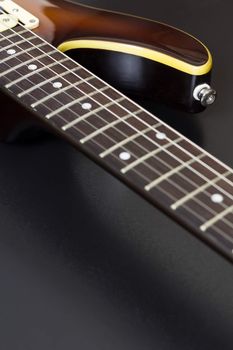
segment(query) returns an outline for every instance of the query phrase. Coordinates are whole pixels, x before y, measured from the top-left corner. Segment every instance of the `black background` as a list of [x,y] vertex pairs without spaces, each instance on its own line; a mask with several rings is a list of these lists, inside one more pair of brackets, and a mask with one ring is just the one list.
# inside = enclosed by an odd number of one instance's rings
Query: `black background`
[[[74,349],[86,350],[219,349],[233,349],[233,266],[122,184],[61,140],[50,138],[43,141],[28,145],[0,145],[0,346],[1,350]],[[232,25],[233,2],[229,0],[207,0],[119,1],[89,0],[82,3],[135,14],[168,23],[193,34],[206,43],[214,57],[213,85],[218,91],[218,102],[202,114],[195,116],[165,110],[151,104],[148,108],[159,115],[229,165],[233,166],[232,138],[233,120],[232,82],[233,78],[232,51]]]

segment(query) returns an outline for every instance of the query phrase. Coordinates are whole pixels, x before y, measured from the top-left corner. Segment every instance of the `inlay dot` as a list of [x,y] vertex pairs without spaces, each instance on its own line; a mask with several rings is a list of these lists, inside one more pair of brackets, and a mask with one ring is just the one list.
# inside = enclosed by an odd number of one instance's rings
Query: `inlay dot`
[[212,195],[211,198],[212,202],[217,203],[222,203],[224,199],[224,198],[221,194],[217,193],[216,193]]
[[130,159],[131,157],[130,153],[126,152],[121,152],[119,156],[121,160],[124,160],[125,161]]
[[63,86],[61,82],[54,82],[53,85],[54,88],[59,89]]
[[16,50],[14,49],[9,49],[8,51],[7,49],[7,54],[10,55],[14,55],[16,52]]
[[160,140],[162,140],[166,139],[166,134],[162,132],[157,132],[156,134],[156,138]]
[[28,69],[32,71],[36,70],[37,69],[37,65],[33,64],[32,64],[28,66]]
[[92,107],[91,103],[83,103],[82,106],[83,109],[86,110],[90,110]]

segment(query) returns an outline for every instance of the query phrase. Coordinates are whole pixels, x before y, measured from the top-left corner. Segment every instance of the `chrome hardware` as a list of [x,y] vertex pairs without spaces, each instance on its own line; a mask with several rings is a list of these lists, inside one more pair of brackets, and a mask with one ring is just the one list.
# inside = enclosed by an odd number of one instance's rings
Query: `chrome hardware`
[[206,107],[213,104],[215,102],[217,95],[216,91],[213,89],[207,84],[201,84],[196,87],[193,93],[193,97],[202,104],[202,106]]

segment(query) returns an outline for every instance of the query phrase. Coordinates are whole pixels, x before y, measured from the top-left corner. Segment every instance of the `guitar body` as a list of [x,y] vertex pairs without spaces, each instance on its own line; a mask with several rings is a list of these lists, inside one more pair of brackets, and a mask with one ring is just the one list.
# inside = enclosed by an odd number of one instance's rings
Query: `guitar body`
[[[28,147],[1,145],[1,247],[2,267],[1,271],[2,323],[2,343],[11,350],[21,346],[27,349],[33,348],[33,343],[44,349],[61,348],[67,347],[93,349],[149,349],[157,348],[176,349],[199,348],[230,349],[232,342],[232,318],[231,298],[233,290],[231,265],[181,227],[152,207],[86,158],[62,142],[47,142]],[[229,57],[219,60],[215,75],[216,84],[226,98],[219,98],[217,108],[194,118],[181,114],[181,118],[172,112],[172,118],[178,123],[185,123],[194,137],[200,132],[199,144],[232,165],[231,111],[232,101],[230,94],[231,61]],[[47,2],[39,6],[37,1],[18,2],[40,17],[40,25],[35,31],[57,46],[79,36],[81,24],[76,20],[74,32],[71,36],[71,19],[80,17],[78,7],[64,3],[67,9]],[[18,114],[21,118],[20,125],[16,118],[18,106],[11,98],[1,104],[1,120],[5,109],[5,135],[13,138],[27,126],[23,118],[26,114],[24,109]],[[218,30],[214,28],[207,38],[215,50],[216,61],[228,49],[227,44],[222,41],[213,45],[211,37],[217,38]],[[75,48],[75,54],[79,60],[84,52],[90,66],[92,50],[98,58],[104,53],[101,49]],[[203,7],[202,3],[191,3],[191,10],[197,9],[200,14],[200,22],[204,22]],[[125,53],[109,51],[116,61],[118,55],[125,57]],[[173,19],[178,22],[180,14],[178,9]],[[102,74],[106,68],[100,65],[97,73]],[[154,70],[157,62],[148,59]],[[171,3],[171,17],[176,6]],[[160,91],[156,81],[149,81]],[[123,81],[123,72],[117,76]],[[164,77],[169,88],[169,78]],[[160,8],[157,18],[163,13]],[[18,126],[12,130],[13,122]],[[129,59],[138,57],[130,54]],[[182,27],[187,24],[183,18]],[[223,31],[227,28],[224,20]],[[214,16],[210,15],[211,24]],[[122,63],[120,71],[125,68]],[[0,130],[4,130],[2,123]],[[35,117],[30,120],[34,123]]]
[[[35,32],[100,77],[132,98],[138,98],[151,99],[160,103],[171,105],[190,112],[200,112],[205,108],[193,96],[193,92],[196,86],[210,83],[212,60],[211,56],[207,48],[195,38],[179,30],[163,24],[137,17],[130,16],[119,13],[115,13],[72,3],[63,0],[53,1],[37,0],[33,2],[29,0],[19,0],[15,2],[40,19],[40,25]],[[20,131],[25,123],[21,119],[19,127],[17,119],[14,124],[13,117],[10,122],[7,118],[5,122],[6,127],[1,130],[1,138],[9,138],[9,130],[12,131],[12,124],[17,125]],[[17,106],[12,107],[10,102],[5,101],[6,110],[12,109],[11,115],[19,115],[13,112]]]

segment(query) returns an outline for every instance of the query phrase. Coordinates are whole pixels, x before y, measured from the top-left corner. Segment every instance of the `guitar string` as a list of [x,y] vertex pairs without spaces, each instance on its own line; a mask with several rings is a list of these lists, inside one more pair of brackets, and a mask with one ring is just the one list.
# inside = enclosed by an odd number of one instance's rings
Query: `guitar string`
[[[225,192],[226,195],[229,196],[229,193]],[[160,147],[162,146],[155,144]],[[220,188],[222,192],[222,190],[224,189]],[[99,102],[95,100],[97,103]],[[178,159],[179,161],[181,160],[179,159]],[[85,81],[84,79],[83,81]],[[83,92],[82,90],[81,92]],[[16,44],[17,44],[17,43],[16,42]],[[31,57],[32,57],[32,56],[31,55]],[[78,65],[77,66],[78,68]],[[45,83],[46,85],[46,82]],[[79,90],[80,90],[80,89],[79,88]],[[92,99],[93,99],[93,98],[92,97]],[[151,127],[151,126],[150,125],[150,127]],[[150,139],[150,141],[151,141],[151,140]],[[208,180],[209,180],[209,179],[208,178]]]
[[[109,97],[108,96],[108,98],[109,98]],[[160,145],[159,146],[160,148]]]
[[[205,220],[204,218],[197,213],[193,211],[187,206],[182,206],[184,207],[190,212],[195,216],[199,218],[201,221]],[[176,198],[168,193],[168,192],[161,188],[158,189],[162,192],[163,192],[169,197],[174,200],[178,199]],[[204,203],[203,203],[198,200],[194,199],[197,203],[201,203],[201,205],[207,209],[210,212],[214,214],[214,211],[210,208],[205,206]],[[223,235],[226,239],[231,240],[223,231],[218,233],[222,233],[222,237]],[[136,171],[140,176],[146,178],[144,179],[149,179],[147,178],[137,171]],[[223,222],[227,223],[228,222],[229,224],[229,221],[224,219],[223,218]],[[96,142],[94,143],[98,144],[102,149],[103,147],[103,146]],[[151,170],[153,170],[155,173],[155,169],[151,167],[150,166]],[[176,183],[175,186],[181,190],[180,186],[176,186]],[[169,181],[170,179],[166,180],[173,183],[173,180]],[[141,145],[137,143],[139,147]],[[148,166],[150,165],[148,164],[144,164]],[[158,172],[156,173],[160,174],[162,173]],[[193,183],[195,187],[197,185]],[[65,119],[61,118],[62,119],[65,121],[66,121]],[[104,122],[103,118],[99,117],[103,120]],[[83,133],[81,130],[79,131],[82,133]],[[217,227],[216,229],[218,231],[219,231]],[[89,124],[92,126],[92,124],[88,123]],[[108,137],[109,139],[111,138],[109,137]],[[167,165],[166,162],[165,165]],[[184,177],[184,178],[188,179],[185,177]],[[186,192],[185,192],[186,194],[188,193]],[[117,158],[116,155],[115,157]],[[172,169],[171,167],[170,169]],[[180,173],[179,175],[181,175]],[[135,173],[135,170],[134,171]]]
[[[193,200],[200,204],[213,214],[217,214],[209,207],[208,207],[203,203],[199,200],[194,197]],[[166,180],[169,182],[175,187],[185,194],[189,194],[189,192],[185,191],[179,186],[175,184],[172,180],[168,179]],[[178,173],[180,177],[183,177],[186,181],[187,182],[192,183],[193,186],[197,188],[197,184],[191,181],[186,177],[179,173]],[[157,174],[161,175],[163,174],[157,171],[157,173],[154,168],[149,165],[150,164],[145,163],[145,165],[151,169],[151,170]],[[143,149],[147,151],[149,151],[148,150],[140,144],[134,141],[135,145],[136,144]],[[166,166],[168,165],[163,161],[160,159],[156,157],[156,158]],[[95,113],[101,120],[105,122],[106,121],[102,118],[96,113]],[[115,129],[123,135],[126,136],[126,135],[117,129]],[[84,121],[87,123],[93,127],[93,125],[87,121]],[[113,141],[115,141],[107,135],[104,135]],[[67,94],[69,93],[64,93],[68,96],[71,96]],[[144,176],[145,179],[149,180],[149,179]],[[206,191],[206,193],[211,195],[210,193]],[[48,91],[41,89],[45,92],[47,92]],[[131,151],[132,155],[133,155],[136,157],[135,154],[133,154]],[[226,207],[223,203],[223,207],[226,208]],[[62,119],[65,121],[66,121],[63,117]],[[173,169],[169,166],[170,169],[172,170]],[[79,128],[78,130],[81,132],[81,131]],[[55,99],[59,102],[61,102],[57,100],[58,99]],[[73,112],[72,109],[71,112]],[[116,128],[114,127],[113,127],[114,129]],[[204,193],[204,191],[201,192]],[[178,199],[176,198],[175,198],[176,200]],[[228,221],[227,218],[226,221]]]
[[[183,137],[184,141],[185,140],[192,145],[197,148],[203,153],[227,169],[233,174],[233,169],[228,166],[216,158],[194,143],[188,139],[183,135],[173,129],[173,128],[166,124],[161,121],[163,123],[165,127],[166,127],[172,131]],[[208,168],[218,176],[223,179],[227,182],[232,186],[233,186],[233,182],[224,176],[214,169],[210,167],[204,162],[200,160],[197,159],[196,161],[204,165],[204,167]],[[107,85],[113,90],[124,97],[125,97],[126,100],[130,101],[128,98],[98,77],[76,62],[72,59],[70,58],[71,61],[80,66],[87,72],[92,75],[93,75],[100,81]],[[44,42],[49,46],[54,49],[54,46],[49,43],[42,38],[31,30],[29,28],[28,31],[34,35],[40,40]],[[144,111],[153,118],[158,120],[159,122],[160,120],[159,119],[139,105],[137,103],[133,102],[135,106],[137,106]],[[175,146],[179,148],[183,151],[183,152],[188,154],[192,157],[194,156],[184,148],[178,145]],[[68,57],[63,53],[58,50],[59,53],[65,57]],[[17,32],[13,29],[8,29],[11,31],[17,34]],[[24,28],[20,23],[19,22],[19,27]],[[77,77],[82,79],[79,75],[75,74]],[[87,83],[91,86],[95,89],[97,89],[89,83]],[[108,96],[103,93],[102,94],[109,98],[109,96]],[[115,103],[121,107],[123,107],[117,103]],[[127,110],[129,113],[133,114],[133,113]],[[68,68],[63,65],[66,69]],[[23,38],[22,34],[20,36]],[[39,50],[43,52],[40,48]],[[3,35],[2,32],[1,35]],[[27,41],[27,39],[24,40]]]
[[[207,164],[203,163],[206,166],[204,167],[209,167],[209,168],[211,171],[216,173],[218,177],[223,179],[227,182],[231,181],[225,177],[221,174],[221,175],[216,171],[208,166]],[[135,117],[143,123],[145,124],[145,122],[144,121],[140,119],[135,116]],[[126,109],[123,106],[119,105],[121,108]],[[202,151],[202,153],[207,155],[207,153]],[[158,147],[162,147],[158,144],[157,145]],[[226,192],[225,194],[229,196],[228,192],[227,194]],[[142,111],[144,110],[139,106]],[[110,99],[109,96],[105,95],[106,96]],[[133,115],[132,111],[131,113],[130,111],[131,115]],[[147,124],[147,125],[151,127],[151,125]],[[180,146],[179,148],[182,150],[183,150]],[[84,82],[86,81],[81,78]],[[166,127],[164,123],[162,124]],[[184,140],[186,139],[182,136]],[[150,114],[147,111],[148,115]],[[156,118],[153,115],[154,119]],[[171,140],[172,142],[173,144],[173,140]],[[173,153],[172,156],[174,157]],[[68,68],[66,67],[65,67],[66,69]],[[176,145],[175,145],[176,147],[178,146]],[[165,152],[168,153],[168,151]],[[192,153],[191,156],[193,156]],[[178,159],[179,161],[181,160],[179,159]],[[232,171],[231,169],[230,173]],[[222,187],[221,190],[223,190]],[[188,153],[190,154],[189,151]],[[200,172],[199,175],[200,177]],[[67,57],[66,55],[65,57]],[[98,91],[97,89],[96,91]],[[156,131],[155,129],[154,131]],[[52,57],[51,58],[52,60]],[[186,152],[187,154],[187,151]],[[198,160],[197,161],[198,163]]]
[[[16,31],[16,33],[17,33],[17,32]],[[7,38],[7,37],[6,36],[6,38]],[[13,42],[13,44],[14,44],[14,43]],[[16,42],[16,44],[17,44],[17,43]]]
[[[218,215],[218,212],[208,206],[203,202],[202,202],[197,198],[193,196],[192,200],[204,208],[208,211],[215,216]],[[175,188],[181,191],[185,195],[190,194],[182,188],[170,178],[165,180],[170,183]],[[202,220],[206,220],[204,217],[199,215],[198,213],[194,211],[186,204],[186,205],[181,206],[191,210],[189,210],[192,214]],[[177,173],[180,177],[184,178],[186,182],[188,182],[198,189],[197,184],[190,180],[184,175]],[[149,164],[145,162],[144,165],[154,172],[157,175],[164,175],[158,171],[153,167]],[[176,201],[177,199],[158,185],[159,191],[164,192],[167,196]],[[220,220],[233,229],[233,223],[226,218],[222,218],[224,219]],[[134,168],[135,169],[131,169],[141,177],[147,180],[151,180],[146,176],[141,173],[141,172]],[[173,168],[158,157],[154,157],[159,161],[172,170]],[[146,151],[148,150],[138,142],[134,141],[134,143]],[[219,207],[223,208],[225,209],[229,207],[223,203],[219,203]],[[100,147],[104,149],[102,145],[95,140],[94,142]],[[108,135],[104,135],[110,140],[115,141]],[[207,191],[201,191],[210,196],[212,195]],[[118,160],[120,159],[114,154],[111,155]],[[117,129],[115,129],[123,135],[125,135],[124,133]],[[59,116],[60,119],[67,121],[63,117]],[[79,132],[85,134],[78,128],[76,128]],[[87,121],[85,122],[91,126],[93,125]],[[129,152],[134,156],[137,157],[133,152]],[[98,115],[99,118],[104,121],[104,119]],[[128,150],[125,146],[123,150]],[[123,164],[127,165],[128,164],[122,161]]]
[[[66,91],[65,94],[70,97],[73,98],[72,96],[68,94],[68,91]],[[99,102],[97,101],[92,97],[93,100],[99,104]],[[56,99],[58,98],[54,98],[56,101],[61,102],[58,100]],[[43,89],[42,90],[47,93],[47,91]],[[94,113],[93,114],[100,116],[98,114]],[[71,110],[72,114],[73,113],[75,112]],[[68,121],[64,119],[65,123],[66,122]],[[124,136],[129,136],[125,134],[124,134]],[[102,134],[106,136],[103,132]],[[148,150],[144,148],[147,152]],[[164,164],[167,166],[168,166],[168,164]],[[142,145],[137,144],[140,146]],[[48,106],[45,107],[48,108]],[[171,168],[169,165],[170,169],[171,169]],[[80,88],[79,90],[81,91]],[[162,146],[161,149],[162,151]],[[158,157],[157,159],[159,160]],[[196,183],[195,186],[197,185]],[[55,77],[54,79],[56,79]],[[45,83],[46,85],[46,82]]]
[[[171,130],[175,133],[183,137],[184,141],[185,140],[192,145],[197,148],[204,154],[210,158],[214,160],[220,165],[221,165],[227,169],[233,174],[233,170],[225,164],[224,164],[219,160],[198,146],[193,143],[185,137],[161,121],[156,117],[142,107],[138,105],[134,102],[132,102],[136,106],[137,106],[143,111],[144,111],[154,119],[160,121],[167,128]],[[197,162],[203,165],[208,169],[213,172],[219,177],[228,183],[232,186],[233,186],[233,182],[224,176],[204,162],[199,159],[196,159]],[[78,65],[82,67],[85,71],[94,76],[100,81],[101,81],[119,94],[127,100],[131,102],[129,99],[118,91],[105,82],[103,81],[85,68],[80,65],[76,62],[71,59],[72,63],[73,61],[78,67]],[[184,148],[179,145],[175,145],[176,147],[180,149],[185,153],[193,157],[193,154],[192,154]],[[88,85],[99,92],[104,96],[110,99],[111,101],[111,98],[105,94],[94,87],[91,83],[87,82]],[[129,113],[133,115],[133,112],[129,111],[129,110],[113,100],[112,100],[115,104],[126,110]],[[47,43],[47,45],[53,48],[55,47],[45,41],[43,39],[36,35],[39,39]],[[135,115],[135,118],[141,121],[146,125],[151,127],[151,125],[147,124],[145,121],[141,120]],[[80,79],[83,80],[78,74],[74,73],[75,76]],[[66,55],[59,51],[64,57],[68,57]],[[61,64],[63,67],[67,69],[68,68]],[[44,53],[39,47],[38,50],[42,51]],[[15,32],[12,28],[10,30]],[[171,143],[174,141],[170,139]],[[34,33],[30,31],[32,34]],[[52,57],[49,58],[53,59]],[[27,41],[27,39],[24,40]],[[168,153],[168,151],[165,152]],[[174,156],[173,153],[172,156]]]

